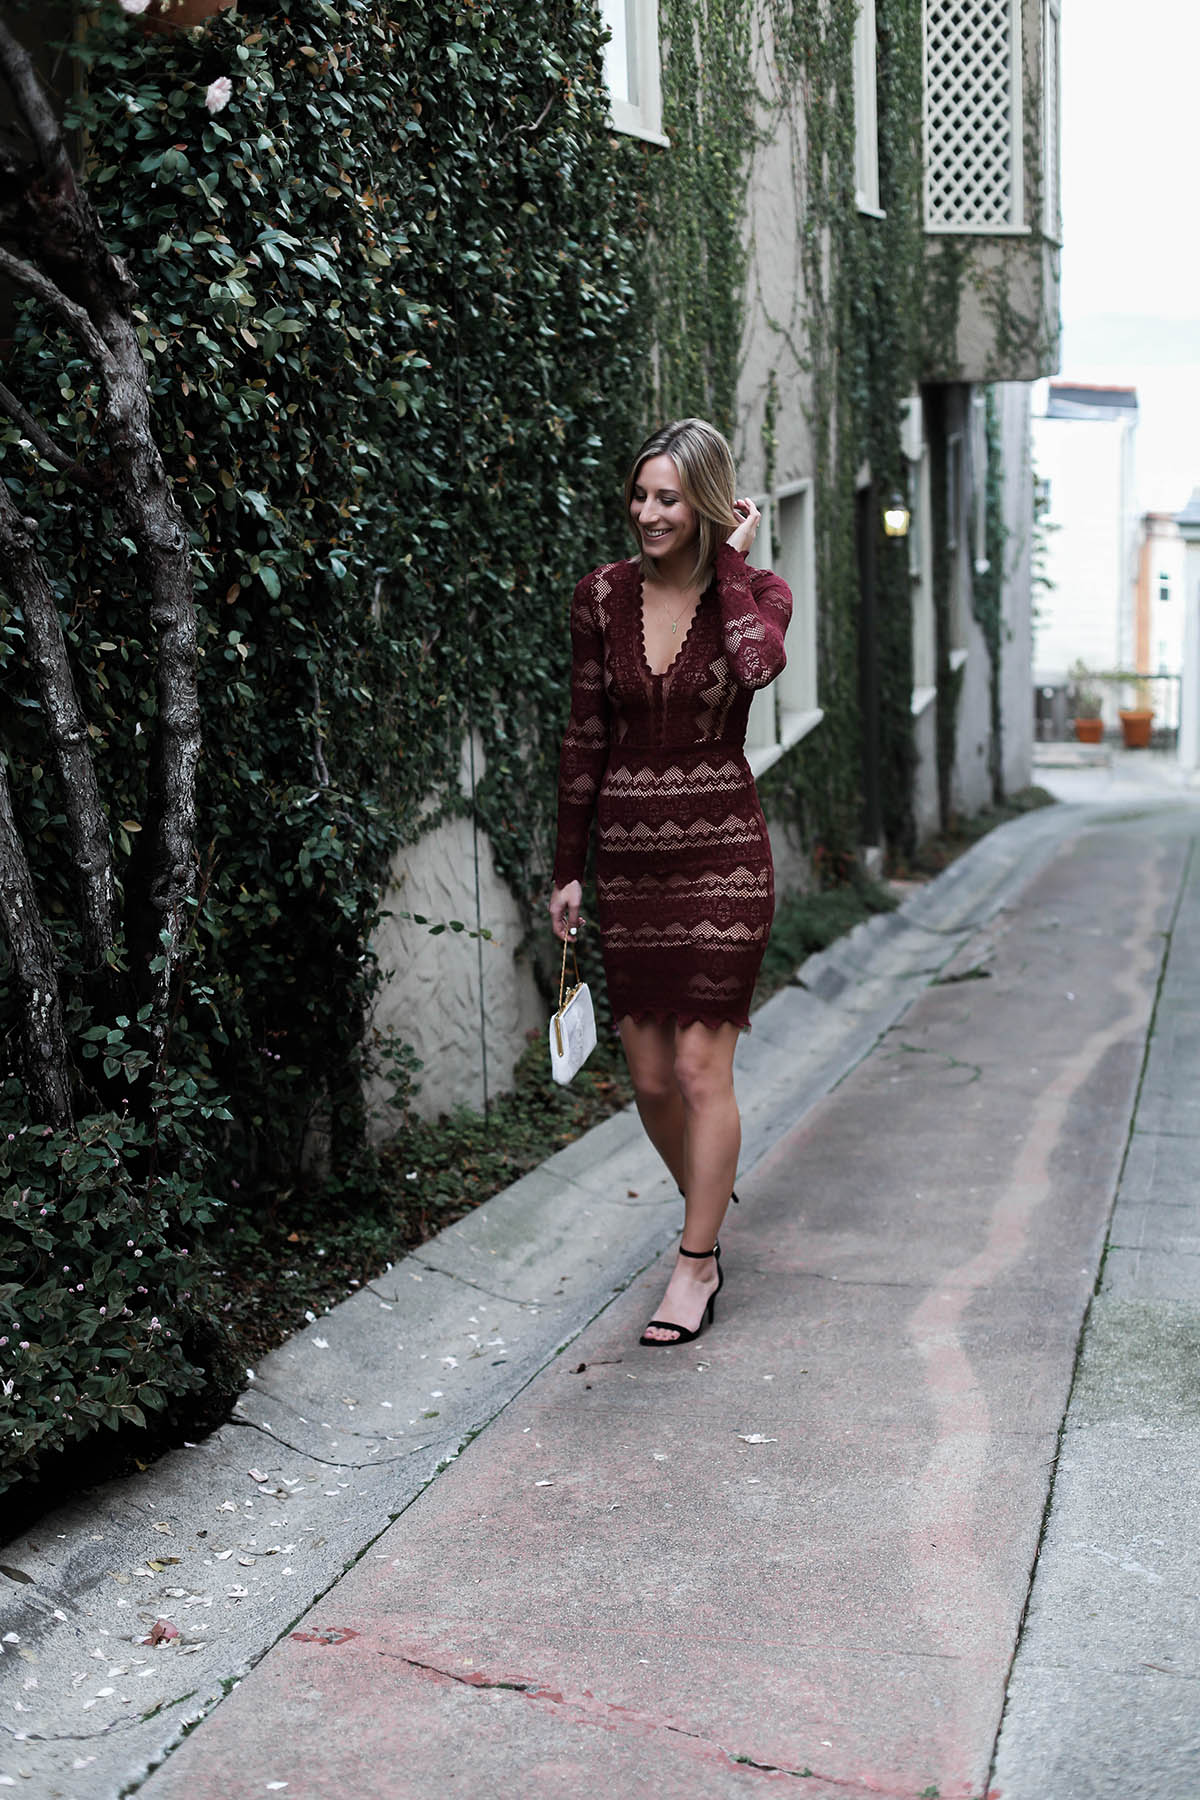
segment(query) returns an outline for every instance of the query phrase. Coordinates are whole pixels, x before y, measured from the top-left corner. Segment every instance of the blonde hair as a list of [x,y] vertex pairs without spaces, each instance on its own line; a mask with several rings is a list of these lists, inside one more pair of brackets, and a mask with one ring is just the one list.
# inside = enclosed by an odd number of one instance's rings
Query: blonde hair
[[[718,549],[740,522],[734,510],[735,472],[731,451],[724,437],[708,422],[696,417],[672,422],[656,431],[641,445],[630,468],[624,487],[625,512],[640,548],[640,541],[629,514],[634,491],[643,463],[658,455],[670,455],[678,469],[680,494],[698,515],[699,533],[693,580],[702,581],[714,563]],[[643,553],[640,557],[643,573],[651,573],[651,564]]]

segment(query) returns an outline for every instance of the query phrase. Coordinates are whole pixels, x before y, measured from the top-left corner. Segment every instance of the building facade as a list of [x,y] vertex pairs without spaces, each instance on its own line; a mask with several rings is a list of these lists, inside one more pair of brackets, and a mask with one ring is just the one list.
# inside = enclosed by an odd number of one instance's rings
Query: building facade
[[1061,683],[1079,663],[1095,673],[1133,668],[1136,654],[1135,597],[1137,519],[1134,479],[1137,397],[1135,389],[1050,382],[1034,420],[1033,451],[1038,477],[1045,484],[1047,589],[1039,603],[1035,653],[1035,677],[1039,683]]
[[[796,597],[787,671],[755,700],[747,745],[772,830],[780,886],[812,884],[814,849],[832,840],[875,863],[1029,782],[1031,765],[1033,478],[1030,383],[1056,367],[1058,328],[1058,0],[836,0],[819,30],[763,0],[746,4],[723,55],[741,62],[715,86],[722,45],[706,42],[707,14],[678,0],[602,0],[612,132],[633,146],[624,179],[644,183],[650,222],[643,293],[656,340],[647,426],[685,411],[719,418],[731,435],[743,491],[753,493],[765,516],[755,554],[785,575]],[[457,1101],[476,1106],[505,1084],[530,1031],[545,1030],[545,986],[537,978],[541,926],[507,894],[470,807],[399,851],[393,868],[392,911],[374,945],[388,976],[377,1019],[413,1042],[424,1066],[421,1107],[432,1114]],[[691,270],[723,256],[736,277],[729,330],[710,338],[712,369],[684,380],[688,347],[675,341]],[[682,181],[700,138],[717,138],[735,77],[740,115],[728,141],[728,207]],[[425,935],[409,915],[456,919],[492,933]],[[481,777],[482,745],[464,738],[462,789],[468,802]],[[674,232],[687,251],[676,286]]]

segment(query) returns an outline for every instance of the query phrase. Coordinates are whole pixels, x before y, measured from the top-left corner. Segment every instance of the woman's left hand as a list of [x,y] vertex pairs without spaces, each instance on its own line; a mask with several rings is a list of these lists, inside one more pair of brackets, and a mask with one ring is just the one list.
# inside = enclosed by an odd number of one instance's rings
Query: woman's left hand
[[728,545],[744,556],[748,553],[754,541],[762,516],[759,510],[751,499],[745,498],[734,501],[734,510],[739,515],[740,523],[727,540]]

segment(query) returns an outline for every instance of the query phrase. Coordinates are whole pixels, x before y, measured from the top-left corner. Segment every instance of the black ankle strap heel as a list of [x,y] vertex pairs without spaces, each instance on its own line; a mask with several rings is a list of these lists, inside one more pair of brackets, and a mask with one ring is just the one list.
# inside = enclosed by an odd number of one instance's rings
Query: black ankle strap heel
[[714,1258],[717,1266],[718,1282],[699,1325],[695,1330],[688,1330],[673,1321],[654,1319],[649,1322],[645,1332],[656,1329],[670,1331],[677,1334],[670,1338],[652,1338],[643,1333],[638,1344],[648,1347],[667,1347],[696,1340],[706,1324],[714,1323],[716,1298],[723,1285],[724,1277],[720,1259],[720,1246],[718,1241],[711,1251],[703,1252],[691,1251],[680,1245],[679,1254],[690,1259],[706,1260],[710,1257]]

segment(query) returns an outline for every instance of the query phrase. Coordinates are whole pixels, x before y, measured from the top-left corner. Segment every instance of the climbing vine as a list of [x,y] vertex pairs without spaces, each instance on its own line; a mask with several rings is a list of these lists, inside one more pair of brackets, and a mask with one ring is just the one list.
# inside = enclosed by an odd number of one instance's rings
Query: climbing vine
[[[913,839],[912,601],[905,550],[881,536],[879,501],[907,481],[900,445],[901,404],[955,342],[967,259],[946,242],[927,271],[921,219],[921,10],[917,0],[877,0],[880,218],[856,206],[852,65],[856,0],[660,0],[666,149],[609,130],[598,11],[576,0],[243,0],[200,33],[145,34],[135,14],[103,6],[61,44],[61,102],[107,242],[132,271],[159,442],[189,530],[199,612],[204,743],[191,979],[172,1030],[207,1205],[282,1213],[302,1187],[354,1208],[378,1192],[362,1093],[372,1053],[388,1056],[402,1105],[413,1068],[402,1044],[372,1045],[364,1026],[379,978],[370,950],[393,855],[447,816],[472,814],[532,925],[547,887],[568,654],[567,603],[579,573],[625,549],[617,498],[629,448],[663,418],[700,412],[756,450],[773,487],[787,408],[805,406],[812,463],[821,726],[775,765],[762,792],[823,867],[846,868],[859,848],[863,787],[859,554],[865,529],[875,566],[878,760],[884,838],[902,851]],[[53,580],[120,860],[133,857],[146,799],[145,733],[156,706],[131,618],[145,576],[104,502],[80,502],[13,424],[0,430],[0,476],[36,531]],[[73,905],[20,610],[0,601],[0,685],[15,798],[65,968],[75,963]],[[72,346],[34,305],[15,307],[6,380],[73,454],[95,435],[96,393]],[[745,415],[741,357],[755,260],[788,253],[797,278],[770,323],[778,353]],[[747,180],[757,148],[782,133],[792,163],[799,234],[785,246],[747,217]],[[8,1179],[19,1197],[41,1182],[38,1122],[12,1082]],[[93,1020],[78,989],[70,999],[84,1101],[88,1041],[118,1062],[130,1052],[119,1021]],[[479,742],[483,773],[463,784],[462,745]],[[864,516],[855,482],[864,463],[873,482]],[[52,1140],[63,1167],[78,1146]]]
[[[804,842],[821,847],[834,867],[847,866],[860,846],[863,793],[862,654],[877,657],[879,795],[885,838],[896,848],[910,847],[914,832],[912,811],[911,600],[904,548],[884,538],[878,521],[883,497],[907,486],[900,441],[901,404],[919,381],[923,299],[920,212],[921,42],[919,8],[900,0],[878,6],[877,85],[880,181],[885,216],[866,215],[856,205],[852,58],[856,5],[780,4],[770,8],[782,116],[788,120],[804,204],[800,249],[805,314],[803,344],[780,331],[780,349],[795,383],[806,377],[814,477],[818,621],[818,694],[825,716],[820,727],[770,771],[762,785],[768,806],[794,822]],[[876,503],[870,514],[877,608],[873,648],[862,641],[856,474],[865,462],[870,468]],[[774,434],[777,400],[767,416]]]
[[647,153],[646,174],[648,286],[652,305],[654,352],[648,411],[656,419],[696,415],[709,417],[722,431],[732,434],[736,408],[747,253],[743,238],[746,175],[755,140],[753,63],[753,0],[660,0],[659,17],[663,43],[664,130],[670,141],[669,153]]

